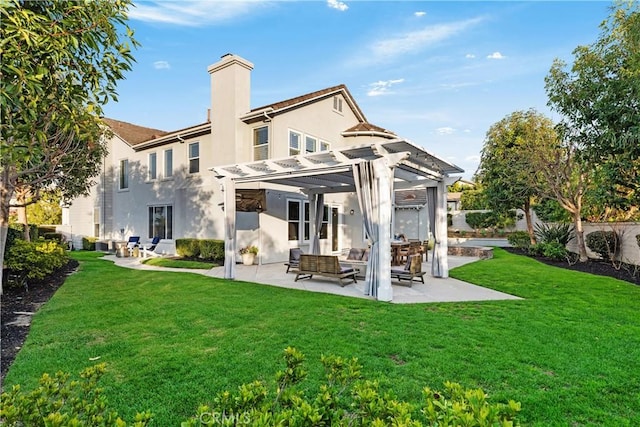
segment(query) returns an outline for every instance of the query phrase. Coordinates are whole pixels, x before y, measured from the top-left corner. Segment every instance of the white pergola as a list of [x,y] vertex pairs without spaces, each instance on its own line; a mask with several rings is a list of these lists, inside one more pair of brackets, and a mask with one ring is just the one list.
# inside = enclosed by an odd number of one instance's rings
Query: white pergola
[[235,192],[236,184],[263,182],[299,188],[309,196],[311,221],[311,248],[313,253],[319,253],[319,236],[325,193],[356,193],[371,246],[365,281],[365,293],[382,301],[391,301],[393,297],[390,274],[390,249],[394,204],[393,195],[395,189],[426,188],[430,227],[435,240],[431,274],[435,277],[448,277],[447,244],[447,209],[446,186],[460,178],[449,175],[464,172],[460,168],[405,140],[396,139],[390,141],[336,149],[329,151],[210,168],[221,181],[224,195],[225,233],[225,278],[234,280],[236,259],[236,203]]

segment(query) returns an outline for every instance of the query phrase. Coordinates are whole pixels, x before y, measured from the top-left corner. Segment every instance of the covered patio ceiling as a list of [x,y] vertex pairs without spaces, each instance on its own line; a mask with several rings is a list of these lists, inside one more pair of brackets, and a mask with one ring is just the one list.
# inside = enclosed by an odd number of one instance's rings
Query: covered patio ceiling
[[448,278],[446,203],[446,186],[459,178],[449,175],[464,172],[460,168],[405,140],[396,140],[353,146],[328,151],[210,168],[223,183],[225,220],[225,278],[235,279],[236,236],[235,225],[236,207],[235,188],[238,183],[267,183],[293,187],[303,190],[309,195],[312,213],[311,253],[319,254],[319,234],[324,195],[328,193],[356,193],[371,246],[371,254],[368,261],[365,293],[383,301],[392,301],[393,295],[390,278],[390,240],[393,204],[392,194],[395,189],[426,188],[431,208],[429,216],[435,242],[432,267],[432,276]]
[[228,177],[233,179],[236,183],[265,182],[310,190],[323,193],[343,193],[356,191],[352,168],[353,164],[387,157],[400,158],[394,169],[394,189],[403,189],[419,187],[434,187],[437,182],[445,180],[450,174],[463,173],[462,169],[405,140],[394,140],[387,142],[342,148],[329,151],[232,165],[220,166],[211,168],[218,178]]

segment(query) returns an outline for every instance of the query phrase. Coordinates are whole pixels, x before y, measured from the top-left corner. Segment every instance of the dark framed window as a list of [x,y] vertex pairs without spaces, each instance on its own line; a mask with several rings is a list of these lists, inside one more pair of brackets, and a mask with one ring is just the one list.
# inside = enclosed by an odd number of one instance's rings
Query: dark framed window
[[159,206],[148,206],[148,236],[150,239],[154,237],[159,237],[162,239],[172,239],[173,218],[172,205],[163,205]]

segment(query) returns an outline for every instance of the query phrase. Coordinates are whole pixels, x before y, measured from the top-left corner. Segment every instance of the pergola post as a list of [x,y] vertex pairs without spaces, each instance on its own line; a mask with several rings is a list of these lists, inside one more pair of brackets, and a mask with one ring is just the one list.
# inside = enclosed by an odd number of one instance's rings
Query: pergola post
[[235,188],[235,182],[230,177],[225,177],[223,180],[224,204],[225,258],[224,264],[225,274],[225,279],[235,279],[236,248],[236,211]]

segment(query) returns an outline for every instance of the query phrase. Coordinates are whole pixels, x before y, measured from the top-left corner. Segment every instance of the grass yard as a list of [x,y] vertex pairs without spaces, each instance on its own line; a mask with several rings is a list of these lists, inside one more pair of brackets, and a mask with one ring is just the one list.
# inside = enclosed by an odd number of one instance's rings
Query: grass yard
[[[72,275],[52,299],[34,317],[30,336],[6,377],[5,389],[15,382],[32,389],[41,373],[62,370],[75,374],[94,363],[106,362],[108,371],[101,383],[112,407],[129,420],[136,411],[152,410],[157,426],[177,426],[196,411],[198,404],[209,402],[216,392],[256,379],[271,379],[281,364],[282,349],[291,345],[306,354],[313,388],[322,375],[319,360],[321,353],[360,358],[366,378],[380,380],[383,388],[392,387],[398,397],[418,404],[423,386],[441,389],[446,379],[486,390],[492,402],[513,399],[522,403],[521,423],[536,426],[640,426],[640,287],[612,279],[559,269],[497,249],[494,259],[469,264],[451,271],[454,277],[526,298],[519,301],[399,305],[209,278],[194,274],[129,270],[97,258],[95,253],[74,253],[81,262],[80,272]],[[438,279],[429,279],[433,286],[438,286]]]

